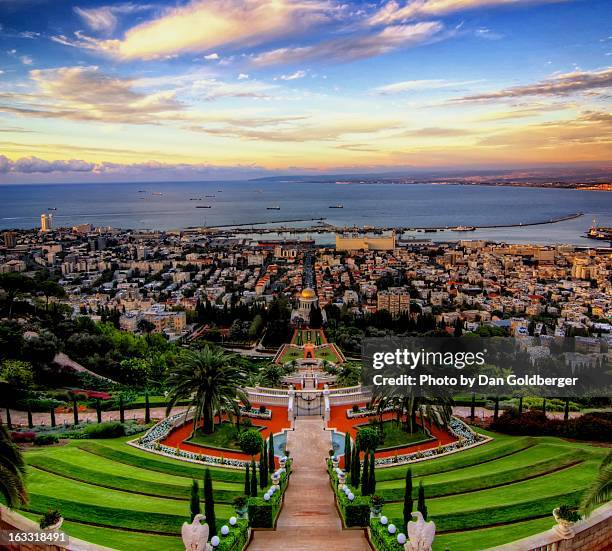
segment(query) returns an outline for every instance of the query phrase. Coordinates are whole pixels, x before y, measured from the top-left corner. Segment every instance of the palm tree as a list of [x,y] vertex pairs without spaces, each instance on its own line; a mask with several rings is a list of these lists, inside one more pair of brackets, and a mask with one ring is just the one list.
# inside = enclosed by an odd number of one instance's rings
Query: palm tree
[[583,516],[587,516],[598,506],[608,502],[612,497],[612,451],[610,451],[601,463],[598,474],[584,494],[581,503],[580,508]]
[[250,407],[247,395],[242,389],[247,383],[247,374],[237,363],[234,356],[226,353],[223,349],[207,345],[202,349],[185,351],[181,356],[177,365],[171,372],[168,378],[169,390],[169,401],[166,411],[167,416],[180,399],[190,399],[190,406],[194,406],[194,417],[192,437],[200,421],[203,421],[203,433],[208,434],[214,433],[214,414],[226,412],[230,418],[239,412],[240,403]]
[[18,447],[13,443],[7,428],[2,424],[0,424],[0,492],[4,497],[7,506],[11,508],[27,502],[27,494],[25,484],[25,463]]

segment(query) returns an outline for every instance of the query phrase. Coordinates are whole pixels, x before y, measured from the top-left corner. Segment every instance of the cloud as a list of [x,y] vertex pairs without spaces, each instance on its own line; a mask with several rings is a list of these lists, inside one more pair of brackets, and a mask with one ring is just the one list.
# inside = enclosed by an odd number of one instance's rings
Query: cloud
[[472,81],[454,82],[441,79],[423,79],[421,80],[413,80],[403,81],[382,86],[375,88],[374,92],[381,95],[393,95],[408,92],[439,89],[446,88],[463,86],[480,81]]
[[457,137],[471,135],[473,131],[466,129],[458,128],[436,127],[426,127],[414,130],[408,130],[402,133],[401,136],[410,137],[432,138],[445,137]]
[[204,58],[206,60],[217,60],[220,58],[219,54],[215,53],[210,53],[212,54],[205,55]]
[[240,73],[238,76],[238,80],[244,80],[249,79],[249,75],[244,73]]
[[398,127],[398,122],[391,120],[359,121],[352,119],[324,122],[301,120],[294,121],[288,120],[277,121],[273,126],[267,126],[259,125],[255,127],[246,127],[242,123],[203,126],[200,130],[212,135],[248,140],[278,142],[309,142],[334,141],[347,136],[355,135],[374,134]]
[[95,8],[85,8],[75,7],[74,10],[91,30],[99,32],[110,33],[116,28],[118,22],[117,15],[122,14],[128,14],[151,9],[152,5],[125,3],[111,6],[103,6]]
[[94,66],[88,67],[66,67],[62,68],[30,71],[30,77],[36,87],[36,92],[29,95],[23,93],[16,95],[5,94],[1,97],[13,101],[11,105],[0,105],[0,111],[11,112],[27,116],[39,116],[51,118],[62,118],[85,121],[122,122],[134,124],[156,123],[159,118],[182,110],[184,106],[175,99],[173,91],[164,91],[148,94],[134,90],[134,80],[106,75]]
[[303,70],[298,70],[293,73],[286,75],[282,75],[278,78],[281,80],[288,81],[300,79],[305,77],[307,73]]
[[33,59],[32,57],[27,55],[22,55],[24,56],[20,56],[19,59],[23,65],[32,65],[33,63]]
[[295,63],[313,59],[323,59],[336,62],[349,61],[371,57],[391,52],[402,48],[406,48],[444,38],[443,31],[444,27],[442,23],[434,21],[405,25],[395,25],[386,27],[372,34],[354,34],[332,39],[310,46],[282,48],[269,51],[253,56],[252,60],[255,65],[267,65],[283,63]]
[[557,3],[565,0],[413,0],[401,3],[395,0],[387,2],[378,10],[366,20],[371,25],[391,24],[400,21],[405,21],[418,18],[446,15],[450,13],[483,7],[506,6],[516,6],[543,3]]
[[9,171],[28,174],[33,173],[68,172],[89,172],[95,169],[95,164],[76,159],[66,160],[47,161],[32,156],[30,157],[25,157],[9,163],[7,172]]
[[612,83],[612,67],[594,71],[582,71],[578,70],[574,72],[554,75],[544,80],[535,83],[507,88],[493,92],[471,95],[452,100],[453,103],[460,103],[486,101],[538,95],[549,96],[560,96],[610,87]]
[[89,162],[80,159],[58,160],[47,160],[32,156],[12,160],[0,154],[0,174],[11,175],[14,181],[24,181],[20,176],[25,176],[25,182],[33,175],[39,175],[50,176],[49,181],[60,181],[70,178],[71,173],[81,181],[109,180],[145,177],[148,181],[162,181],[169,178],[173,178],[185,180],[203,178],[249,178],[268,175],[273,172],[256,164],[218,165],[207,163],[165,163],[153,160],[135,163]]
[[[77,33],[74,40],[62,35],[56,37],[56,41],[72,46],[100,51],[125,60],[142,59],[157,59],[176,54],[202,52],[222,45],[235,44],[258,44],[280,36],[297,33],[328,18],[334,7],[323,0],[303,0],[299,1],[285,0],[193,0],[185,6],[166,9],[159,17],[137,25],[127,30],[121,39],[100,40]],[[112,25],[105,12],[101,18],[96,19],[96,25]]]

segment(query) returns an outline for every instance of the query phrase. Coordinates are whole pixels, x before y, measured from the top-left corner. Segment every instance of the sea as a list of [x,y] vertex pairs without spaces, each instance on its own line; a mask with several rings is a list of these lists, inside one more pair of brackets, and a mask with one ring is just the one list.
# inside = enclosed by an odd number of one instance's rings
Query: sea
[[[203,182],[60,184],[30,185],[0,185],[0,230],[39,227],[41,213],[53,213],[54,226],[71,226],[84,223],[127,229],[147,229],[170,230],[201,226],[237,226],[257,237],[262,228],[289,227],[307,227],[322,223],[311,219],[324,218],[323,222],[336,226],[405,227],[409,228],[506,225],[515,227],[477,229],[469,232],[446,230],[433,233],[405,232],[403,239],[430,239],[434,241],[454,241],[462,239],[485,239],[514,243],[563,244],[609,246],[608,242],[588,240],[584,236],[595,219],[598,226],[612,226],[612,193],[582,190],[437,184],[356,184],[262,181],[207,181]],[[287,232],[269,237],[313,238],[319,243],[333,243],[334,235],[328,232],[292,235]],[[529,226],[522,225],[564,217],[579,212],[584,213],[580,217],[552,224]],[[337,204],[344,208],[329,208]]]

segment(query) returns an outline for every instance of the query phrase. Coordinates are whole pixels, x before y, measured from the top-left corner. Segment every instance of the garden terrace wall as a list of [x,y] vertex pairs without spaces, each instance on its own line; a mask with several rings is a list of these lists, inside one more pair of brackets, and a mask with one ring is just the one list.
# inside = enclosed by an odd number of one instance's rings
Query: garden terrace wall
[[606,551],[609,547],[612,536],[612,502],[609,502],[592,513],[590,517],[579,522],[574,525],[575,537],[565,540],[560,537],[554,528],[545,532],[490,549],[487,551],[541,551],[545,550],[566,551]]
[[[6,530],[24,532],[40,532],[40,527],[37,523],[11,510],[0,504],[0,530]],[[53,544],[48,544],[44,545],[45,550],[50,551],[61,551],[65,550],[78,551],[112,551],[107,547],[101,546],[88,542],[70,536],[65,543],[58,542]],[[28,543],[21,543],[13,548],[22,551],[39,551],[42,546]]]

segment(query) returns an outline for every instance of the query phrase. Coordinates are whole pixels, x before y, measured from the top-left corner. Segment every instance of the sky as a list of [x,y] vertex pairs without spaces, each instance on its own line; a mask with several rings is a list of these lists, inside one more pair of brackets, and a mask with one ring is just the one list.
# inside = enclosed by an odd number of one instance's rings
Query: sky
[[375,171],[417,168],[504,168],[570,164],[604,165],[611,162],[612,2],[607,0],[384,0],[376,2],[338,2],[331,0],[211,0],[139,1],[0,0],[0,183],[226,179],[302,173]]

